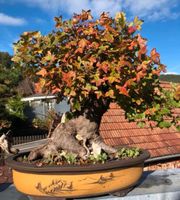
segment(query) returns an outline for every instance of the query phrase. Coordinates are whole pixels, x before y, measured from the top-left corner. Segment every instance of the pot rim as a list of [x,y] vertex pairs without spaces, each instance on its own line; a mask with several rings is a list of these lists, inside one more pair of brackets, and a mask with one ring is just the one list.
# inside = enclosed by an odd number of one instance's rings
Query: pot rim
[[29,153],[29,152],[18,153],[18,154],[10,156],[6,159],[5,163],[13,169],[14,169],[21,172],[32,173],[36,173],[40,174],[47,173],[62,173],[60,172],[67,173],[71,173],[78,172],[76,173],[87,172],[95,172],[99,171],[115,169],[119,168],[132,167],[139,164],[143,164],[145,160],[149,158],[150,157],[150,153],[146,150],[144,149],[140,149],[141,153],[138,157],[134,158],[130,158],[122,160],[114,160],[108,161],[103,164],[99,163],[95,164],[75,165],[68,164],[61,166],[57,165],[53,165],[43,166],[39,167],[34,164],[18,162],[16,160],[18,157]]

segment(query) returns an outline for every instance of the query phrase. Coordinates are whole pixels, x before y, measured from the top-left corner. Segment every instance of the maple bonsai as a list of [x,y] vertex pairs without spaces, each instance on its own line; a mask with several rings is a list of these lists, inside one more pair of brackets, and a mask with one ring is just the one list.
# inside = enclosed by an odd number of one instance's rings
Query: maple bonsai
[[[172,107],[179,106],[179,89],[168,92],[162,89],[158,78],[161,72],[165,71],[165,67],[160,61],[160,55],[153,48],[148,56],[147,51],[147,40],[138,33],[141,28],[142,22],[136,16],[132,22],[127,21],[124,13],[119,11],[114,18],[109,17],[107,13],[102,13],[99,19],[94,20],[90,11],[82,11],[82,14],[76,14],[69,20],[63,21],[61,17],[55,17],[56,25],[56,29],[44,36],[39,32],[26,32],[22,34],[20,40],[14,45],[15,54],[12,60],[22,67],[26,72],[34,77],[36,82],[36,90],[39,92],[56,94],[59,101],[66,99],[70,105],[70,110],[74,117],[66,123],[58,125],[51,135],[47,144],[32,151],[29,155],[28,159],[33,160],[39,157],[45,157],[60,150],[65,150],[76,154],[82,159],[86,159],[92,153],[97,153],[96,150],[101,149],[108,153],[116,153],[116,149],[105,144],[102,140],[99,134],[99,128],[102,116],[108,109],[111,102],[117,103],[125,112],[125,117],[132,121],[138,121],[139,125],[143,125],[147,121],[155,121],[157,126],[161,127],[169,127],[177,124],[177,118],[174,117],[171,111]],[[171,120],[167,121],[165,116],[171,116]],[[175,95],[171,92],[176,91]]]

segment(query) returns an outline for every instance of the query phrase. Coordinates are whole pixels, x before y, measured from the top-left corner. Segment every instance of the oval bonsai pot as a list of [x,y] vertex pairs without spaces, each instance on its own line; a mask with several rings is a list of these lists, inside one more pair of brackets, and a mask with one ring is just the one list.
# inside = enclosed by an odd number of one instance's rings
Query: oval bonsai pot
[[7,158],[6,164],[12,168],[14,185],[16,186],[17,190],[28,195],[35,196],[42,196],[72,198],[79,197],[94,196],[128,190],[130,188],[136,185],[142,174],[143,170],[144,162],[150,155],[147,150],[141,150],[141,155],[135,158],[131,158],[124,160],[119,160],[107,161],[106,163],[102,164],[75,165],[67,165],[59,166],[53,165],[38,167],[32,164],[24,163],[15,160],[20,156],[26,155],[22,153]]

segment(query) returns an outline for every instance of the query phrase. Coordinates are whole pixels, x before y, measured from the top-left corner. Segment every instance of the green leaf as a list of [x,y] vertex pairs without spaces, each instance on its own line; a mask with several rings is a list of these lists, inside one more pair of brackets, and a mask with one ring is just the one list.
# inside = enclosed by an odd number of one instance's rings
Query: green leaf
[[161,108],[160,114],[165,115],[170,114],[171,113],[169,109],[167,108],[163,108],[162,110]]
[[169,128],[171,125],[171,123],[166,121],[163,121],[158,124],[160,128]]
[[138,127],[143,128],[144,128],[145,124],[145,122],[141,121],[139,122],[137,122]]
[[176,128],[180,133],[180,126],[179,124]]

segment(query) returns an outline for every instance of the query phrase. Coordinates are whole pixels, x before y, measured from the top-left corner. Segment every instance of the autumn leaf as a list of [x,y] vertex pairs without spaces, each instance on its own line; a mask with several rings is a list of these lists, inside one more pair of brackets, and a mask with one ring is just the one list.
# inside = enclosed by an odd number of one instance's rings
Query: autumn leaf
[[99,62],[95,65],[100,69],[102,69],[106,74],[108,71],[109,67],[107,62],[103,62],[101,63]]
[[132,78],[132,79],[127,80],[124,85],[125,89],[127,87],[131,87],[129,86],[133,85],[136,80],[136,78]]
[[121,86],[116,85],[116,89],[118,89],[121,95],[122,94],[126,96],[129,96],[129,94],[126,88]]
[[146,74],[142,71],[140,71],[136,74],[136,79],[138,83],[145,75]]
[[134,19],[134,25],[135,25],[137,30],[140,30],[141,28],[142,23],[143,25],[143,21],[141,20],[136,16]]
[[130,34],[134,33],[137,29],[137,27],[135,26],[132,26],[128,27],[128,33]]
[[177,101],[180,100],[180,84],[179,87],[178,85],[174,94],[174,97]]
[[83,49],[91,43],[89,41],[85,39],[81,39],[78,43],[79,48],[82,48]]
[[140,36],[140,34],[138,34],[137,37],[137,41],[140,47],[141,48],[145,47],[147,42],[147,41]]
[[114,37],[113,36],[110,32],[106,32],[104,35],[103,41],[104,40],[111,43],[114,41]]
[[81,53],[82,55],[83,51],[83,48],[77,48],[75,52],[76,53]]
[[76,96],[76,94],[75,90],[71,90],[70,95],[71,96]]
[[137,47],[137,43],[138,45],[137,41],[134,41],[134,40],[130,43],[129,50],[132,50]]
[[116,13],[115,17],[115,21],[120,24],[122,28],[125,26],[126,22],[126,16],[124,12],[120,12]]
[[40,83],[34,83],[35,93],[42,93],[42,88]]
[[145,111],[145,114],[148,115],[154,115],[155,111],[156,113],[156,108],[152,107],[154,108],[150,108]]
[[72,80],[75,76],[75,72],[73,71],[68,71],[70,72],[65,73],[67,72],[62,72],[62,79],[67,85],[69,88],[72,84]]
[[55,17],[54,19],[56,23],[55,27],[57,28],[61,28],[63,24],[62,20],[62,16],[58,17]]
[[153,62],[157,64],[160,62],[160,57],[159,53],[157,53],[155,48],[154,47],[151,51],[150,55]]
[[101,79],[99,78],[94,80],[91,82],[95,82],[96,86],[99,87],[100,86],[105,82],[104,79]]
[[114,95],[114,91],[111,89],[105,93],[105,97],[115,98]]
[[47,76],[48,73],[46,69],[44,68],[43,68],[35,74],[39,75],[43,77]]
[[37,83],[34,83],[35,91],[35,93],[42,93],[42,90],[46,82],[44,82],[46,81],[42,78],[41,77]]
[[45,55],[44,60],[45,62],[49,61],[54,62],[56,58],[55,55],[51,54],[50,50],[49,52],[48,50],[46,57]]
[[115,77],[114,76],[110,76],[107,78],[108,82],[112,84],[112,83],[120,81]]
[[89,58],[89,60],[92,64],[96,62],[97,61],[96,57],[92,56]]
[[161,70],[159,69],[154,69],[153,71],[152,69],[152,74],[155,75],[159,76],[161,72]]
[[81,13],[80,17],[82,21],[88,20],[92,20],[93,18],[91,14],[91,12],[89,9],[88,11],[82,10],[82,15]]
[[145,55],[147,52],[147,48],[148,47],[144,46],[141,48],[140,49],[138,52],[138,57],[141,61],[142,58],[142,55]]
[[54,94],[58,93],[62,90],[60,88],[54,86],[52,89],[51,93],[52,91],[52,94]]

